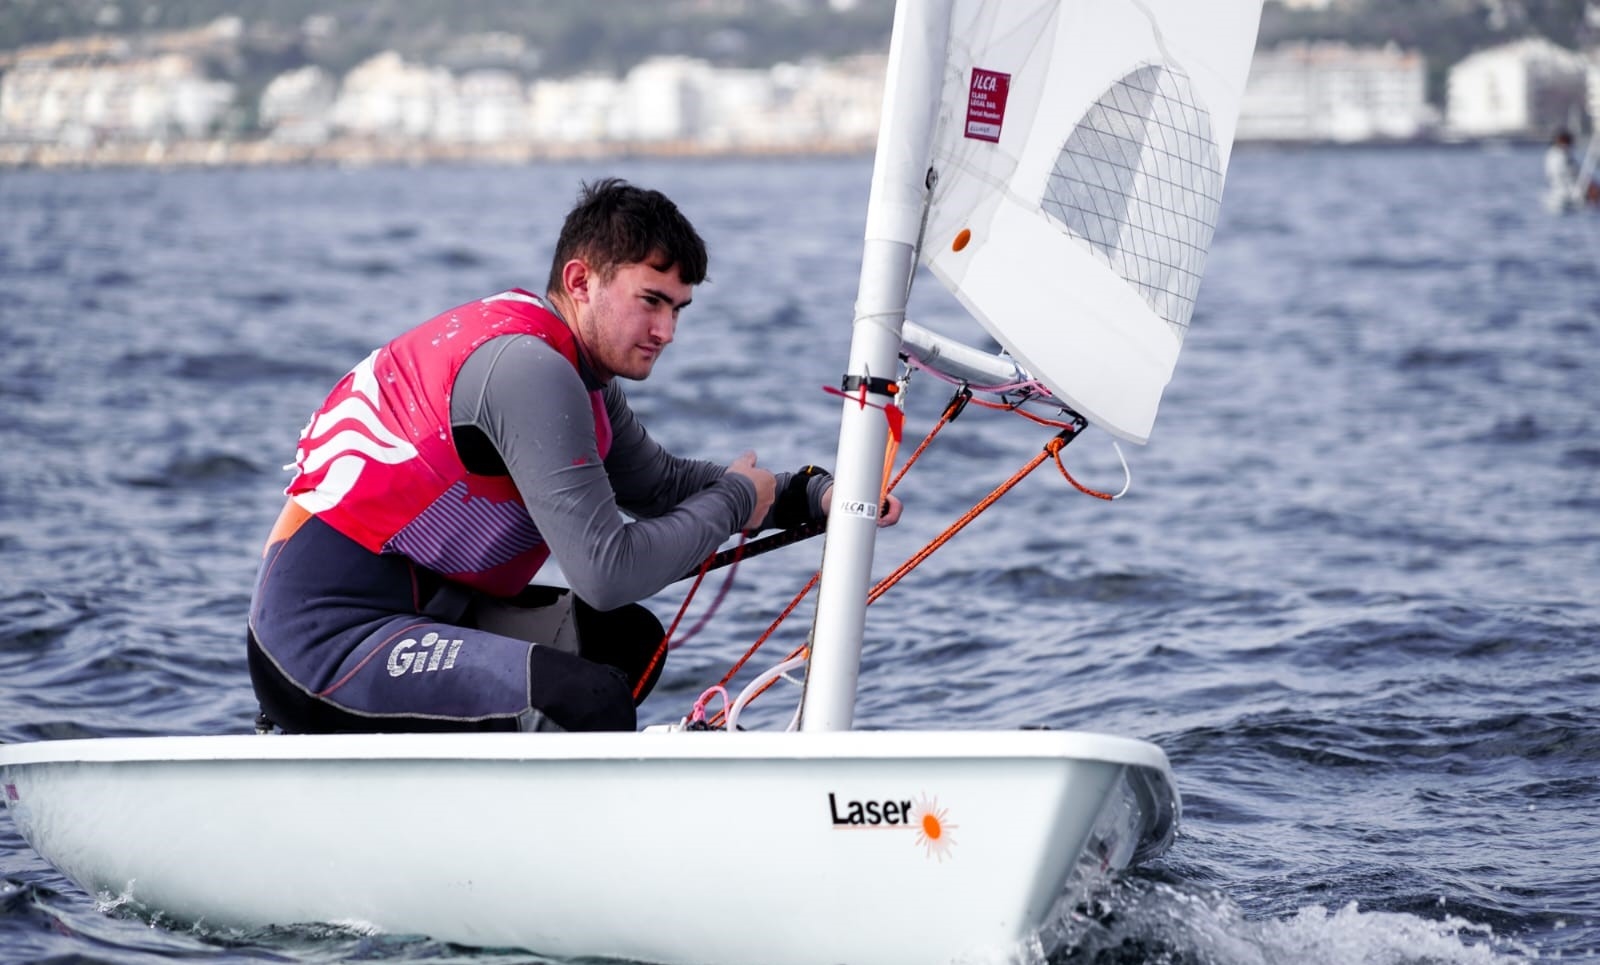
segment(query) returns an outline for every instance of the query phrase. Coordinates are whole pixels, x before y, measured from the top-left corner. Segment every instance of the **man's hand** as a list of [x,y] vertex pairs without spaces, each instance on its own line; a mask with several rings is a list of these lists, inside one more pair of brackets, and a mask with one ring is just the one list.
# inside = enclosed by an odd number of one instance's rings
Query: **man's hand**
[[773,473],[756,465],[756,452],[747,451],[732,463],[728,468],[727,472],[744,476],[754,484],[756,492],[756,503],[751,517],[742,528],[747,531],[752,531],[760,527],[771,509],[776,493],[776,480]]
[[[903,505],[900,499],[892,494],[885,496],[884,504],[880,507],[880,511],[877,521],[878,527],[885,527],[895,525],[901,517]],[[823,502],[825,512],[831,512],[832,492],[834,488],[830,485],[824,493]]]

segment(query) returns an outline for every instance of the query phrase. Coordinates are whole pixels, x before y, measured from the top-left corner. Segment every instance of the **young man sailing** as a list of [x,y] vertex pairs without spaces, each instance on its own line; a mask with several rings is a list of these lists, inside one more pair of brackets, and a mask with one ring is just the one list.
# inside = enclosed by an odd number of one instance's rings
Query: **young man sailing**
[[[247,646],[252,680],[265,717],[288,732],[460,730],[632,730],[636,706],[660,675],[661,624],[638,603],[690,571],[734,532],[804,523],[825,516],[832,484],[826,472],[771,473],[749,452],[728,466],[673,455],[655,442],[633,414],[617,379],[644,380],[673,338],[680,314],[706,276],[706,248],[693,227],[666,196],[613,179],[586,186],[561,230],[543,298],[518,288],[446,311],[377,349],[338,383],[302,433],[286,504],[268,539],[252,602]],[[573,592],[528,585],[551,555],[559,564]],[[897,522],[901,503],[891,495],[882,524]]]

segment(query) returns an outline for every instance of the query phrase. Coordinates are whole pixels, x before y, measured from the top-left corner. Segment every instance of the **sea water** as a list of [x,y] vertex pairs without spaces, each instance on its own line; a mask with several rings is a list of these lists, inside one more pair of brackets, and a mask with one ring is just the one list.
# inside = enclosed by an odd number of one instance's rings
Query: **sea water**
[[[1240,150],[1236,154],[1197,312],[1149,446],[1126,448],[1132,491],[1115,504],[1082,496],[1047,464],[903,581],[871,610],[857,723],[882,728],[1084,728],[1151,739],[1170,754],[1187,810],[1175,847],[1054,930],[1052,963],[1453,963],[1600,960],[1600,718],[1600,215],[1550,216],[1540,206],[1536,149]],[[628,388],[645,425],[671,449],[727,463],[749,446],[776,469],[832,460],[846,350],[871,162],[855,158],[350,169],[3,173],[0,187],[0,740],[248,732],[254,710],[241,642],[249,589],[302,424],[333,382],[382,341],[443,309],[515,285],[541,290],[554,237],[580,181],[614,173],[671,193],[710,242],[712,271],[651,380]],[[150,924],[114,895],[85,895],[43,863],[0,815],[0,961],[547,962],[343,927],[236,934]],[[1028,460],[1051,434],[1016,417],[971,408],[943,432],[901,485],[907,517],[880,539],[877,571],[886,573]],[[677,720],[768,625],[818,562],[815,542],[744,562],[712,623],[671,659],[644,722]],[[1119,490],[1124,474],[1110,437],[1092,431],[1066,451],[1067,468],[1087,486]],[[930,277],[914,288],[912,318],[938,331],[985,339]],[[923,376],[910,384],[906,453],[935,422],[949,389]],[[709,904],[740,884],[741,858],[683,870]],[[752,704],[746,725],[780,728],[794,707],[790,689]],[[769,665],[803,639],[808,607],[779,630]],[[648,602],[666,620],[684,599],[683,583]]]

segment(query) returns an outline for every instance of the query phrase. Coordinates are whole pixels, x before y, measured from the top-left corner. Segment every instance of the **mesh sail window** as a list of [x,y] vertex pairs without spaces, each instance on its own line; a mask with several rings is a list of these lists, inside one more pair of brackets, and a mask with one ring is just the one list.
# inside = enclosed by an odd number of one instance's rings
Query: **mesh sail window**
[[1098,99],[1067,138],[1049,176],[1041,207],[1134,288],[1181,340],[1189,324],[1220,208],[1224,173],[1207,112],[1197,102],[1186,75],[1170,66],[1146,65],[1117,81]]

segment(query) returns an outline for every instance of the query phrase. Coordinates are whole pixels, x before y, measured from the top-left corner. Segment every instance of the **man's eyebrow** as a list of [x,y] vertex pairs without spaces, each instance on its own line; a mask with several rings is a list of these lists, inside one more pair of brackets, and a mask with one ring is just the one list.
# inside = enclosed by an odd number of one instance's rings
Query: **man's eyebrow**
[[692,303],[692,297],[684,300],[680,303],[675,303],[672,297],[664,291],[657,289],[647,287],[643,289],[644,293],[658,298],[673,306],[675,310],[680,310],[686,307]]

